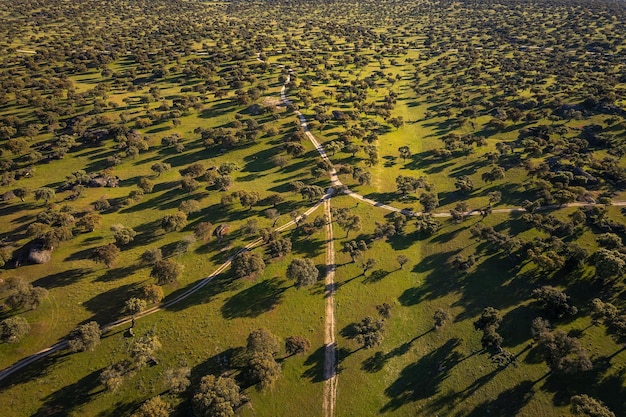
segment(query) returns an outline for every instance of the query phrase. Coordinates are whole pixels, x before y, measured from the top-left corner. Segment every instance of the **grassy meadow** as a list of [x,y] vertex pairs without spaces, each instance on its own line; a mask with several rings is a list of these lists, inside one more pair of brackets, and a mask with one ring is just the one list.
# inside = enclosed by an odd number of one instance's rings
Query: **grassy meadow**
[[[0,370],[65,338],[78,325],[94,321],[103,326],[127,315],[124,303],[154,281],[142,253],[154,249],[185,267],[180,277],[163,288],[165,304],[212,273],[267,228],[282,226],[316,203],[297,191],[304,186],[329,187],[328,169],[309,141],[302,137],[294,110],[301,111],[347,187],[371,200],[415,211],[429,211],[421,200],[428,193],[436,194],[435,214],[484,210],[484,216],[402,218],[339,193],[330,205],[360,218],[359,230],[346,230],[334,219],[338,379],[336,416],[573,416],[571,396],[586,394],[600,400],[618,416],[626,413],[623,339],[606,317],[598,319],[591,302],[597,298],[615,306],[619,318],[625,305],[626,230],[621,202],[626,200],[626,121],[624,111],[623,9],[600,2],[542,4],[447,2],[296,2],[199,2],[150,0],[67,3],[52,1],[48,8],[23,0],[0,7],[0,147],[0,245],[3,263],[0,273],[0,321],[20,315],[30,323],[31,331],[15,343],[0,342]],[[325,294],[323,276],[313,285],[299,289],[285,272],[294,258],[311,259],[320,270],[325,270],[325,229],[299,225],[279,233],[293,245],[288,252],[274,257],[268,244],[253,249],[266,262],[264,273],[239,279],[229,267],[191,297],[136,321],[133,338],[124,324],[105,333],[94,352],[56,352],[0,381],[2,416],[132,416],[146,400],[158,395],[170,404],[170,416],[193,415],[191,400],[205,374],[234,376],[248,401],[235,412],[242,416],[322,416]],[[275,354],[282,376],[267,390],[246,379],[246,338],[257,328],[266,328],[282,340],[297,334],[309,340],[311,349],[301,355]],[[549,318],[553,331],[564,331],[588,356],[592,368],[570,374],[550,370],[541,341],[533,339],[531,324],[536,317]],[[128,358],[135,339],[154,332],[162,343],[153,364],[130,370],[117,390],[107,390],[99,378],[107,367]],[[384,303],[391,305],[380,344],[365,349],[354,337],[354,326],[367,316],[382,319],[376,308]],[[33,224],[44,224],[47,230],[71,229],[71,236],[55,241],[49,263],[37,264],[25,261],[32,244],[42,240]],[[48,291],[38,308],[10,308],[10,281],[17,278]],[[565,291],[577,313],[557,315],[542,307],[532,291],[546,285]],[[114,229],[121,224],[137,233],[109,267],[93,260],[94,249],[115,242]],[[489,305],[501,313],[499,348],[485,346],[474,324]],[[198,202],[181,230],[165,231],[161,220],[192,201]],[[165,384],[168,369],[189,367],[191,386],[179,394]],[[617,272],[603,280],[597,252],[612,250]],[[201,222],[230,227],[224,237],[194,235]],[[596,201],[598,210],[572,207],[533,212],[535,207]],[[117,187],[93,187],[75,178],[118,178]],[[343,245],[363,240],[368,248],[352,258]],[[406,193],[398,188],[398,177],[424,180]],[[92,213],[101,219],[91,232],[78,224]],[[293,106],[280,104],[280,92],[287,75],[292,76],[286,92]],[[440,309],[448,313],[446,324],[435,329],[432,316]],[[62,226],[49,219],[66,213],[74,220]],[[152,191],[137,193],[143,180],[153,183]],[[55,191],[51,198],[36,197],[41,188]],[[195,164],[202,164],[197,176],[184,175]],[[392,224],[394,233],[381,235],[380,226]],[[527,214],[500,211],[528,206]],[[321,206],[304,221],[324,215]],[[240,196],[257,195],[249,207]],[[97,208],[104,198],[111,207]],[[158,173],[154,164],[168,164]]]

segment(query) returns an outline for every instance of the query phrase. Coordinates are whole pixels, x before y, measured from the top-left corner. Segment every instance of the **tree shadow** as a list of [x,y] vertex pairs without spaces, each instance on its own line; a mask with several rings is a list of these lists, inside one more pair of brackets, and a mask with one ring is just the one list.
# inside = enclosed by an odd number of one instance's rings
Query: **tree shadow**
[[369,283],[367,284],[375,283],[380,281],[387,276],[390,272],[385,270],[379,269],[374,271],[368,276],[363,280],[363,283]]
[[390,386],[385,389],[385,395],[390,398],[389,402],[382,407],[380,411],[381,413],[395,410],[408,403],[431,397],[438,393],[440,385],[449,375],[449,372],[463,356],[455,350],[462,342],[458,339],[454,338],[448,340],[445,344],[425,355],[415,363],[407,366],[401,372],[398,378]]
[[[193,293],[181,301],[166,307],[167,310],[174,311],[181,311],[192,306],[210,302],[214,296],[226,291],[236,290],[240,284],[234,279],[230,273],[217,275],[201,289]],[[166,297],[163,301],[165,303],[178,297],[191,289],[199,283],[197,282],[192,282],[187,287],[177,289]]]
[[19,385],[20,384],[31,382],[48,374],[49,369],[54,366],[62,363],[68,359],[67,355],[62,352],[56,352],[39,359],[0,381],[0,390],[2,390]]
[[302,377],[309,379],[313,383],[318,383],[324,381],[324,362],[325,358],[326,346],[321,346],[306,359],[304,366],[308,368],[303,372]]
[[88,311],[94,313],[92,317],[84,322],[95,321],[99,324],[103,325],[114,321],[121,316],[125,301],[132,297],[137,289],[138,285],[134,283],[124,285],[99,294],[84,302],[83,305]]
[[454,292],[458,292],[461,287],[458,276],[449,273],[448,268],[443,268],[440,266],[444,265],[457,254],[460,250],[450,251],[429,255],[424,258],[413,267],[412,272],[421,273],[429,272],[424,281],[420,286],[407,289],[398,298],[401,304],[405,306],[409,306],[417,304],[426,299],[433,300]]
[[97,417],[118,416],[127,415],[131,415],[133,411],[136,411],[140,404],[140,401],[134,400],[135,401],[125,402],[117,401],[113,406],[108,409],[97,414]]
[[86,260],[90,259],[91,256],[94,250],[93,246],[92,248],[83,249],[73,253],[68,256],[63,260],[65,261]]
[[35,417],[52,416],[67,416],[73,414],[74,409],[89,402],[92,397],[104,390],[100,385],[99,380],[99,376],[102,370],[97,370],[73,383],[62,388],[49,395],[43,400],[43,404],[33,416]]
[[109,268],[101,275],[95,281],[102,282],[110,282],[118,280],[124,278],[133,274],[138,270],[143,267],[139,265],[132,265],[128,266],[114,268]]
[[531,335],[530,329],[532,321],[537,315],[535,311],[528,305],[520,305],[509,311],[504,315],[498,331],[502,336],[504,340],[503,347],[514,347],[528,341]]
[[242,291],[228,299],[224,304],[221,310],[224,318],[230,319],[242,317],[249,317],[253,318],[276,307],[279,303],[285,290],[282,286],[286,281],[274,277],[255,284],[255,285]]
[[77,268],[53,274],[48,275],[37,280],[32,283],[35,286],[40,286],[48,289],[53,288],[61,287],[72,284],[76,282],[80,279],[92,273],[92,269],[82,268]]
[[384,353],[380,351],[375,353],[374,355],[364,360],[362,363],[361,369],[369,373],[376,373],[383,369],[385,364],[394,357],[401,356],[407,353],[415,341],[435,330],[431,329],[415,337],[409,341],[404,343],[390,351],[391,352]]
[[505,417],[516,416],[528,403],[534,394],[533,386],[534,382],[526,380],[521,382],[515,386],[500,393],[496,399],[488,400],[478,405],[467,417],[482,417],[486,416]]

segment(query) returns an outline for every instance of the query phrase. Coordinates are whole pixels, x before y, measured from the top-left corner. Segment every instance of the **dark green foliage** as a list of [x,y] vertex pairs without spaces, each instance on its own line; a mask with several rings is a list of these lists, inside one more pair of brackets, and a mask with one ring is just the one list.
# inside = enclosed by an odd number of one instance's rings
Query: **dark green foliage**
[[0,321],[0,340],[3,342],[12,343],[16,343],[23,337],[28,334],[31,328],[28,322],[24,317],[20,316],[13,316]]
[[319,271],[311,259],[303,259],[297,258],[292,260],[287,269],[286,274],[287,278],[294,280],[298,288],[309,286],[316,283],[319,275]]
[[91,258],[94,262],[103,263],[110,268],[115,262],[120,253],[119,248],[115,244],[111,243],[97,248],[92,252]]
[[359,323],[354,326],[357,342],[361,344],[363,348],[368,349],[378,345],[383,341],[384,323],[382,320],[376,320],[368,315]]
[[155,278],[157,285],[165,285],[175,283],[182,274],[184,267],[183,265],[169,259],[163,259],[155,262],[151,271],[150,274],[151,277]]
[[207,375],[202,378],[199,386],[195,394],[192,399],[193,410],[196,416],[201,417],[231,417],[235,415],[235,411],[244,403],[245,399],[239,387],[234,379],[230,377],[216,377],[213,375]]
[[98,346],[100,342],[101,332],[100,327],[97,322],[93,321],[82,325],[80,325],[71,332],[68,337],[68,347],[71,352],[92,351]]
[[310,349],[311,345],[310,341],[306,338],[302,336],[291,336],[286,339],[285,344],[285,349],[288,354],[291,355],[306,353]]
[[580,395],[576,395],[571,398],[571,408],[573,413],[578,416],[591,417],[615,417],[614,413],[600,401],[594,398],[584,394]]

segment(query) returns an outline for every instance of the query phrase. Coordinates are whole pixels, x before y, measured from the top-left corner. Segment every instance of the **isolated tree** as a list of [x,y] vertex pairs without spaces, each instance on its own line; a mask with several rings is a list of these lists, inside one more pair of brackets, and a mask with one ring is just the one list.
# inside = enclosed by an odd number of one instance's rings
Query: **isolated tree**
[[95,262],[99,263],[103,263],[109,268],[113,265],[120,253],[120,249],[113,243],[109,243],[109,244],[95,248],[90,258]]
[[160,303],[163,299],[164,295],[162,287],[156,284],[148,284],[141,288],[141,298],[149,304],[156,304]]
[[296,287],[300,288],[312,285],[316,283],[319,276],[319,271],[312,260],[307,258],[306,259],[294,258],[288,266],[286,273],[287,278],[296,281]]
[[167,388],[171,392],[177,394],[183,393],[189,386],[190,384],[191,369],[188,367],[183,367],[179,368],[171,368],[166,371],[164,376]]
[[484,348],[487,349],[491,348],[500,349],[503,342],[503,338],[497,331],[495,326],[487,326],[483,331],[483,335],[481,339],[481,343]]
[[239,200],[241,205],[250,209],[257,204],[260,200],[260,196],[258,192],[254,191],[250,192],[247,192],[243,191],[245,192],[239,192]]
[[356,262],[356,259],[361,257],[364,252],[368,249],[367,243],[363,240],[358,241],[354,240],[349,242],[345,242],[344,245],[343,251],[349,254],[353,263]]
[[543,286],[532,291],[532,296],[536,299],[545,311],[559,318],[567,314],[575,315],[578,310],[576,307],[569,304],[569,297],[563,291],[551,286]]
[[139,189],[140,189],[145,193],[150,193],[153,191],[154,187],[154,183],[146,177],[142,177],[139,181],[137,185]]
[[185,176],[181,181],[180,179],[180,185],[182,190],[186,193],[191,193],[199,188],[200,186],[199,182],[193,178]]
[[23,202],[24,202],[26,197],[31,193],[29,189],[24,187],[21,187],[14,190],[13,189],[13,194],[17,197]]
[[286,339],[285,344],[285,350],[289,355],[293,355],[305,353],[310,349],[311,345],[310,341],[306,338],[302,336],[291,336]]
[[141,263],[145,265],[152,265],[163,258],[162,250],[159,248],[155,248],[151,249],[148,249],[144,251],[140,257]]
[[292,246],[291,240],[282,237],[278,237],[278,238],[270,240],[268,243],[268,250],[269,254],[273,257],[281,257],[291,252]]
[[170,164],[162,162],[156,162],[151,166],[151,170],[157,174],[157,176],[159,176],[163,173],[168,171],[171,167]]
[[400,269],[404,269],[403,268],[406,263],[408,263],[409,259],[407,256],[403,255],[398,255],[397,258],[396,258],[399,265]]
[[114,238],[118,246],[122,246],[127,245],[133,241],[137,234],[132,228],[126,227],[122,225],[115,225],[110,228],[114,233]]
[[363,262],[361,266],[363,271],[363,272],[364,277],[369,269],[370,270],[374,268],[377,263],[377,261],[373,258],[369,258]]
[[346,239],[349,235],[350,231],[357,231],[361,230],[362,226],[362,220],[360,216],[356,215],[350,215],[346,216],[336,217],[337,224],[343,229],[346,230]]
[[439,308],[435,311],[435,312],[433,316],[433,326],[435,330],[442,328],[445,324],[446,322],[450,320],[450,314],[446,310]]
[[168,402],[164,401],[160,396],[156,396],[149,399],[144,402],[135,413],[133,413],[131,417],[169,417],[170,414],[171,406]]
[[130,355],[136,367],[140,367],[144,365],[150,360],[155,361],[154,354],[161,348],[161,344],[156,334],[149,333],[136,339],[130,347]]
[[368,349],[378,345],[383,341],[384,323],[382,320],[376,320],[369,316],[367,316],[359,323],[355,325],[356,338],[357,342],[361,344],[363,348]]
[[68,339],[68,347],[71,352],[92,351],[100,344],[101,332],[100,327],[96,321],[92,321],[88,323],[80,325],[70,332]]
[[378,313],[381,317],[383,319],[387,319],[391,317],[391,313],[392,305],[386,302],[383,303],[375,306]]
[[161,221],[161,226],[166,232],[179,231],[183,229],[187,224],[187,215],[181,211],[178,211],[177,213],[165,216]]
[[203,164],[199,163],[194,163],[179,171],[182,176],[187,176],[192,178],[196,178],[199,177],[205,173],[206,169]]
[[501,200],[502,195],[500,191],[493,191],[488,193],[489,203],[490,207],[491,206],[498,204]]
[[136,297],[132,297],[126,301],[123,311],[128,315],[135,316],[146,308],[147,304],[146,300]]
[[0,321],[0,341],[7,343],[15,343],[30,332],[31,327],[28,322],[24,317],[20,316],[12,316]]
[[400,156],[403,160],[404,162],[411,157],[411,152],[409,147],[407,146],[401,146],[398,150]]
[[234,258],[231,264],[231,268],[236,278],[242,278],[251,276],[262,275],[265,268],[265,264],[262,258],[258,253],[246,251],[241,253]]
[[188,200],[186,200],[180,203],[179,208],[178,206],[179,211],[180,211],[187,215],[198,212],[202,209],[202,207],[199,201],[192,199]]
[[208,241],[210,238],[212,234],[213,230],[213,225],[209,222],[199,222],[194,228],[194,234],[196,238],[201,239],[204,241]]
[[184,267],[183,265],[169,259],[163,259],[156,262],[155,263],[151,271],[150,276],[156,279],[157,285],[164,285],[168,284],[175,283],[182,274]]
[[258,328],[250,333],[247,339],[246,350],[249,355],[252,355],[260,353],[267,353],[273,356],[277,354],[280,351],[281,343],[280,339],[265,328]]
[[202,378],[198,390],[192,399],[193,413],[199,417],[231,417],[235,415],[235,411],[242,405],[245,399],[239,387],[233,378],[229,377],[217,377],[213,375],[207,375]]
[[56,194],[54,190],[51,188],[47,187],[43,187],[38,189],[34,191],[34,196],[37,201],[42,200],[44,200],[46,204],[47,203],[55,198]]
[[571,409],[574,415],[586,417],[615,417],[615,414],[599,400],[584,394],[571,397]]
[[128,371],[128,365],[127,361],[123,361],[111,365],[104,369],[101,373],[99,377],[99,381],[105,388],[108,391],[115,392],[123,383],[125,377]]
[[266,209],[264,213],[265,213],[266,217],[273,221],[272,227],[275,227],[277,221],[280,216],[280,214],[277,209],[273,208],[269,208],[271,209]]
[[88,232],[91,232],[102,223],[102,216],[97,213],[88,213],[83,216],[76,221],[76,226],[83,229]]

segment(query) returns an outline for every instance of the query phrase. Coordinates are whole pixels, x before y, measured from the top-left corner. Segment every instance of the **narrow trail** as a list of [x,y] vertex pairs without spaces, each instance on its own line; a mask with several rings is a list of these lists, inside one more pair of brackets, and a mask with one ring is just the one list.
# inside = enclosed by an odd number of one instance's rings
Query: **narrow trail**
[[332,223],[330,197],[324,200],[324,213],[328,218],[328,222],[326,226],[326,263],[327,265],[325,283],[325,329],[324,335],[325,353],[323,374],[324,378],[323,410],[325,417],[330,417],[334,416],[335,412],[337,381],[336,364],[335,316],[335,302],[334,298],[335,290],[334,276],[335,272],[335,261],[333,225]]

